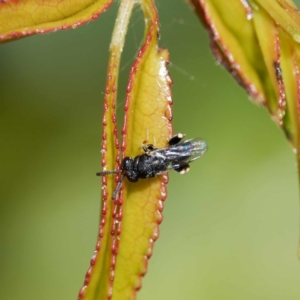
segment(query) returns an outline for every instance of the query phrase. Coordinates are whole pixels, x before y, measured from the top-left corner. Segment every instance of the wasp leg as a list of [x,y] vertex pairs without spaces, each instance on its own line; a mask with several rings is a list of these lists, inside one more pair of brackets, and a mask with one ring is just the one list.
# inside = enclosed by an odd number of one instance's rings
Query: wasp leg
[[180,133],[177,134],[171,137],[168,143],[170,147],[171,146],[177,144],[187,135]]
[[142,147],[145,153],[148,154],[152,151],[156,149],[155,148],[154,149],[153,144],[145,144],[147,145],[143,144],[142,143]]
[[190,168],[189,164],[186,162],[182,161],[180,162],[174,162],[172,163],[173,167],[174,170],[179,173],[183,175],[187,173],[188,171],[189,173]]

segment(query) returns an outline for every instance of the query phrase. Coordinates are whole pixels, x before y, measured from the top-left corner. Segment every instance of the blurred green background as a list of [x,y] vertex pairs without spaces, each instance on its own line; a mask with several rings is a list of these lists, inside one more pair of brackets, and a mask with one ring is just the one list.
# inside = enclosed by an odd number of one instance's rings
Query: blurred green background
[[[169,48],[171,61],[170,72],[174,81],[173,91],[174,132],[185,132],[190,137],[204,137],[208,141],[209,151],[203,158],[193,164],[190,173],[185,176],[171,173],[168,188],[169,196],[165,204],[164,221],[160,227],[160,237],[156,244],[142,288],[138,295],[139,300],[187,299],[224,300],[300,299],[300,264],[296,255],[299,221],[297,174],[294,155],[282,132],[271,120],[266,110],[251,103],[246,94],[222,68],[216,64],[208,46],[208,37],[195,15],[184,1],[162,0],[156,2],[159,10],[161,29],[160,45]],[[94,173],[100,170],[101,120],[109,44],[118,4],[114,3],[110,10],[97,20],[77,29],[45,35],[39,35],[2,45],[0,49],[0,116],[1,193],[0,228],[1,235],[0,260],[1,300],[76,299],[95,246],[100,208],[100,182]],[[134,12],[123,57],[118,110],[121,119],[129,70],[140,43],[143,24],[141,11],[138,7]]]

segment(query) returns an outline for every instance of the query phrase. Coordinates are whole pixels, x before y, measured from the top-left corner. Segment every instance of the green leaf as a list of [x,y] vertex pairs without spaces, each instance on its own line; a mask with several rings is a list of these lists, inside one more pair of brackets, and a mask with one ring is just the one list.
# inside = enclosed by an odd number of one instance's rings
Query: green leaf
[[110,7],[112,0],[86,0],[82,1],[70,0],[57,0],[45,1],[41,0],[15,1],[5,0],[0,2],[0,43],[39,33],[45,33],[54,32],[58,30],[63,30],[71,28],[75,28],[97,18]]
[[[83,286],[78,299],[93,300],[115,299],[116,300],[135,299],[136,292],[141,286],[141,277],[146,273],[148,261],[152,253],[153,242],[158,238],[158,226],[162,219],[163,202],[166,197],[166,184],[168,180],[167,175],[132,183],[125,179],[119,196],[113,202],[111,198],[120,177],[109,175],[102,178],[102,211],[99,237],[94,255]],[[146,137],[148,142],[160,147],[165,147],[172,132],[171,93],[170,89],[171,81],[167,68],[169,58],[167,49],[162,50],[158,49],[158,15],[154,4],[151,0],[141,1],[141,4],[145,18],[145,33],[144,44],[140,50],[131,70],[127,91],[127,99],[125,105],[125,120],[122,132],[123,140],[121,149],[124,157],[129,156],[133,157],[143,153],[141,146]],[[113,170],[120,168],[119,145],[116,123],[116,97],[120,60],[129,19],[135,0],[122,0],[112,39],[104,105],[102,159],[103,170]]]
[[[298,12],[291,2],[280,0],[274,1],[260,0],[247,2],[236,0],[229,3],[219,0],[205,1],[191,0],[197,13],[204,22],[211,36],[212,48],[217,58],[232,74],[258,104],[262,104],[266,106],[274,119],[283,129],[287,135],[288,139],[292,141],[294,147],[297,148],[298,124],[295,114],[297,110],[296,105],[298,99],[295,93],[292,97],[290,89],[285,89],[285,84],[290,84],[289,76],[297,71],[291,63],[298,54],[299,45],[300,21]],[[291,47],[288,57],[283,55],[283,49]],[[235,16],[234,23],[232,18],[233,14]]]
[[212,49],[219,62],[223,64],[245,89],[256,103],[265,105],[269,111],[274,121],[282,128],[293,147],[298,161],[298,171],[300,174],[300,158],[299,154],[300,144],[300,122],[300,77],[299,73],[300,55],[300,18],[299,11],[292,1],[282,0],[258,0],[244,1],[236,0],[228,2],[221,0],[191,0],[195,10],[205,25],[210,35]]

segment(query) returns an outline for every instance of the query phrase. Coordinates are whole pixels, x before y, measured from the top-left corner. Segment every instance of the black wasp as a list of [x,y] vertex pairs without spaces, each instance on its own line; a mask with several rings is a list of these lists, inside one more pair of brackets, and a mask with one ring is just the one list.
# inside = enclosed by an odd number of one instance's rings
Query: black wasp
[[145,153],[137,156],[134,159],[130,157],[126,157],[123,159],[121,169],[117,170],[99,172],[95,175],[100,176],[119,173],[123,173],[113,194],[112,199],[115,199],[120,189],[125,176],[132,182],[136,182],[140,179],[155,177],[155,176],[160,175],[172,169],[181,174],[186,174],[189,170],[189,163],[203,156],[207,149],[206,140],[197,138],[181,141],[185,136],[185,134],[179,133],[172,137],[168,142],[168,147],[162,148],[154,148],[153,144],[141,145]]

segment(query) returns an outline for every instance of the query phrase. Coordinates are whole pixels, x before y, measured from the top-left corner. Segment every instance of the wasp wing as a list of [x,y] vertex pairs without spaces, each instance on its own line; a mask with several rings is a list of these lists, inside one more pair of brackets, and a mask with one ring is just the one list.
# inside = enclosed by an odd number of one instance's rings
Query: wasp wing
[[167,169],[169,170],[178,167],[178,163],[177,165],[176,162],[186,162],[187,164],[199,158],[204,155],[207,150],[207,144],[205,140],[198,138],[190,139],[168,147],[156,149],[150,152],[150,156],[151,155],[159,156],[164,158],[168,164]]

